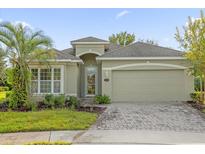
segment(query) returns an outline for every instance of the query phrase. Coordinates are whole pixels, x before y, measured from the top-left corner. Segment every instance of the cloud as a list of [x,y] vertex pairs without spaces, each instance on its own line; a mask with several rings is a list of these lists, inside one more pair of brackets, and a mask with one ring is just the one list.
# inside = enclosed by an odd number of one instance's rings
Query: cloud
[[118,19],[130,13],[129,11],[125,10],[124,10],[120,12],[116,15],[116,19]]

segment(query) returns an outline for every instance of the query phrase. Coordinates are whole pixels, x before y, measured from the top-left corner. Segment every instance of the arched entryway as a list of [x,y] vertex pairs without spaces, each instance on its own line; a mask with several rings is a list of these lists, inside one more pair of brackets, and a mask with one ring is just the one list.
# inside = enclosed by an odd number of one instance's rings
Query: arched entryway
[[96,58],[98,55],[90,53],[89,54],[85,54],[79,57],[83,60],[83,64],[80,65],[80,96],[83,97],[91,97],[99,94],[100,84],[99,80],[100,76],[100,67],[96,60]]

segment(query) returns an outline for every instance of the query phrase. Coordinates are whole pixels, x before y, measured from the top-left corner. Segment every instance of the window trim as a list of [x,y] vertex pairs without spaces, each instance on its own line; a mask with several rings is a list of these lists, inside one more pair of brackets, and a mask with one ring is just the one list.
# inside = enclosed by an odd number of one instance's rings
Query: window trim
[[[32,82],[37,82],[37,92],[38,94],[39,84],[39,80],[38,82],[39,76],[39,69],[37,68],[31,68],[30,70],[32,74],[32,69],[36,69],[37,71],[37,78],[38,79],[34,80],[31,79],[30,88],[32,84]],[[33,90],[30,90],[31,93],[35,94],[37,94],[31,91]]]
[[[56,66],[57,65],[51,65],[51,69],[50,67],[51,71],[51,93],[41,93],[40,90],[40,69],[49,69],[48,67],[44,66],[32,66],[31,65],[30,70],[33,69],[38,69],[38,93],[31,93],[34,95],[38,95],[53,94],[63,94],[64,92],[64,65],[60,65]],[[54,77],[54,70],[55,68],[58,69],[60,68],[61,73],[59,74],[61,74],[60,77],[60,92],[58,93],[54,93],[54,80],[55,82]]]
[[[60,94],[55,92],[54,91],[54,83],[55,81],[59,82],[60,81],[60,93],[61,93],[63,89],[61,89],[62,83],[62,70],[61,72],[62,68],[52,68],[52,88],[51,86],[52,90],[52,93],[55,94]],[[54,69],[60,69],[60,80],[56,80],[54,78]]]

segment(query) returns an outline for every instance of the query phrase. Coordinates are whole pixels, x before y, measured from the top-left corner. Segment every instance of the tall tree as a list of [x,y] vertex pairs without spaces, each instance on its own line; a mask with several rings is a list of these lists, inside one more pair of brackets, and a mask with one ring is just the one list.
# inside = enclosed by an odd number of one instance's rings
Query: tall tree
[[[185,50],[186,52],[185,56],[187,57],[187,58],[191,63],[193,67],[190,68],[193,75],[199,76],[201,79],[205,80],[205,19],[203,11],[201,11],[200,16],[200,18],[194,20],[190,17],[188,17],[188,21],[187,25],[183,27],[183,31],[181,34],[178,27],[176,30],[175,38],[179,43],[181,48]],[[205,99],[203,96],[202,89],[202,84],[201,86],[201,96],[203,103]]]
[[12,74],[13,78],[12,85],[13,89],[12,90],[10,102],[10,106],[13,108],[20,108],[26,105],[26,103],[30,102],[30,72],[29,63],[34,59],[46,59],[47,57],[53,55],[49,51],[49,50],[52,46],[52,41],[49,37],[44,35],[42,31],[38,31],[34,32],[31,28],[22,25],[21,23],[17,24],[13,24],[9,22],[1,22],[0,25],[0,43],[2,43],[5,47],[3,49],[13,68],[12,70]]
[[112,34],[109,38],[109,41],[112,43],[119,45],[125,46],[130,44],[134,42],[135,40],[135,36],[134,34],[130,34],[125,31],[126,32],[121,32],[116,34]]

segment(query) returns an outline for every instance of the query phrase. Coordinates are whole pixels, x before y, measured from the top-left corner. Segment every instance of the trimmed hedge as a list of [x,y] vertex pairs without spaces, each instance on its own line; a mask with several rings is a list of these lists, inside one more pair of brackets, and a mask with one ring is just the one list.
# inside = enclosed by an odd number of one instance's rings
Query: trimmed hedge
[[109,96],[105,95],[97,95],[99,96],[95,96],[95,102],[98,104],[110,104],[111,102],[111,100]]

